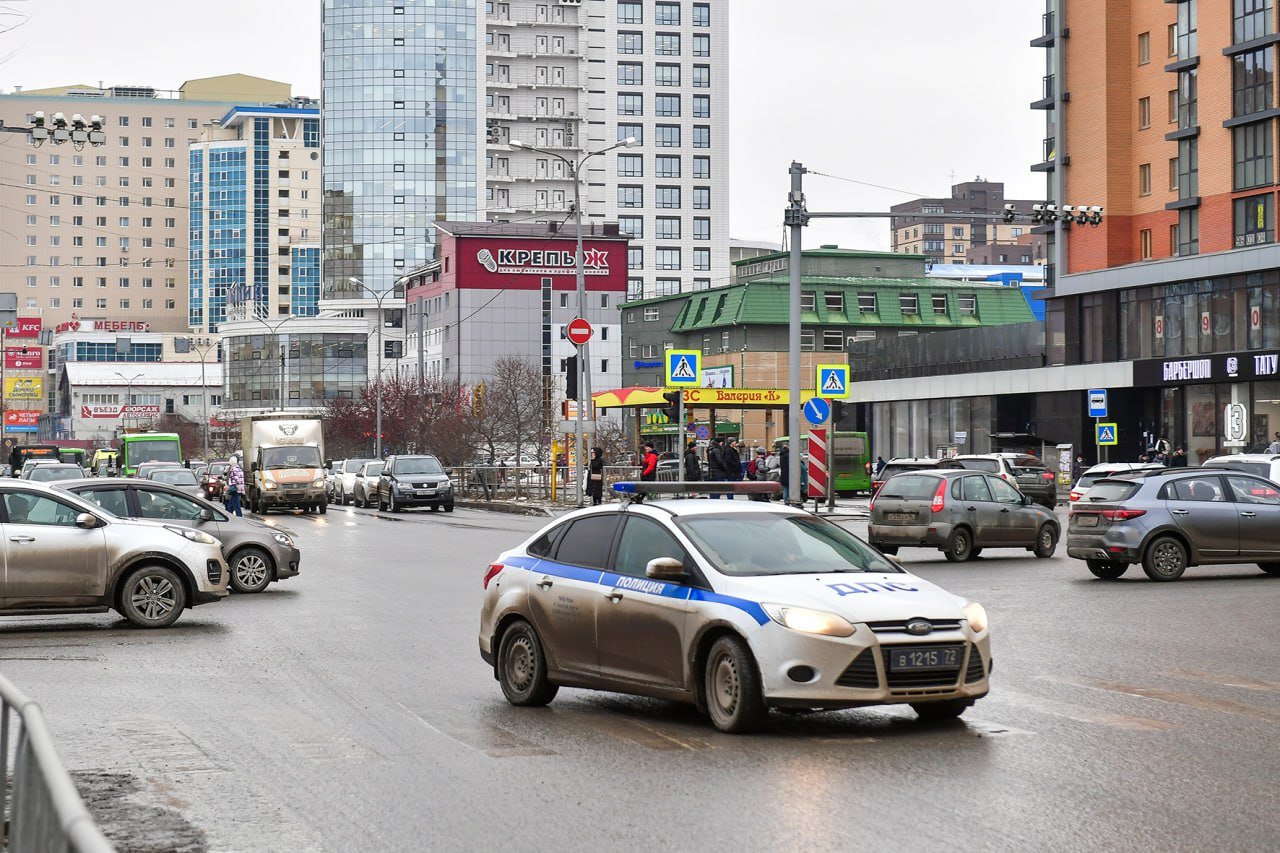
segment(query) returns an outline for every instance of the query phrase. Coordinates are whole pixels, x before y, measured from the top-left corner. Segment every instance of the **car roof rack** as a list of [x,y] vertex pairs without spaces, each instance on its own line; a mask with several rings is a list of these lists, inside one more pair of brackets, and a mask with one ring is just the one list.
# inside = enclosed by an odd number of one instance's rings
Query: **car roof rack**
[[769,481],[666,481],[662,482],[646,481],[624,481],[614,483],[613,490],[627,502],[640,503],[649,495],[687,496],[700,495],[778,495],[782,493],[781,483]]

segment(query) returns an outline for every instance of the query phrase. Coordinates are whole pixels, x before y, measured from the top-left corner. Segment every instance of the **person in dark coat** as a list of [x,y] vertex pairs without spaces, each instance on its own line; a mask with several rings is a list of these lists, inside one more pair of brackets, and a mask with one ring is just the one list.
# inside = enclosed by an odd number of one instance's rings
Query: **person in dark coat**
[[601,448],[592,448],[592,454],[588,469],[588,475],[586,487],[586,495],[590,497],[593,505],[601,505],[603,493],[603,471],[604,463]]
[[[723,479],[728,482],[737,482],[742,480],[743,474],[743,464],[737,446],[737,440],[731,440],[726,442],[723,449],[724,467],[725,471]],[[735,495],[729,494],[728,499],[734,499]]]
[[640,481],[656,481],[656,468],[659,460],[653,444],[647,442],[644,446],[644,452],[642,462],[642,469],[640,477]]
[[[715,437],[711,441],[707,451],[707,481],[723,481],[727,479],[726,474],[727,466],[723,438]],[[712,498],[719,499],[721,494],[711,494]]]
[[696,482],[701,481],[702,475],[701,464],[696,452],[697,446],[695,442],[690,442],[687,446],[683,460],[683,474],[685,482]]
[[781,481],[783,492],[783,503],[789,502],[789,443],[783,443],[779,453]]

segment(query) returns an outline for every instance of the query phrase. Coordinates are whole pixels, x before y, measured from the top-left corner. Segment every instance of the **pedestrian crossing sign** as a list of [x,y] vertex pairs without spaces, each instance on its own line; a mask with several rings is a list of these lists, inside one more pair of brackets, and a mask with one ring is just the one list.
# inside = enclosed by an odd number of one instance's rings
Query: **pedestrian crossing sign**
[[701,352],[696,350],[673,350],[665,351],[666,381],[666,386],[687,387],[701,387]]
[[817,375],[816,394],[824,398],[844,400],[850,399],[852,395],[850,384],[849,366],[842,364],[818,364],[817,369]]
[[1118,444],[1118,432],[1116,423],[1096,423],[1096,444],[1100,446],[1114,446]]

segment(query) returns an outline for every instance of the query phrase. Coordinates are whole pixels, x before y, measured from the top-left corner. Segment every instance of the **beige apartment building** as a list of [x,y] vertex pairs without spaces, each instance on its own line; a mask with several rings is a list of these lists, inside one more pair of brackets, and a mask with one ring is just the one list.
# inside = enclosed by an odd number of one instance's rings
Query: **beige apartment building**
[[65,86],[0,94],[0,119],[6,127],[28,127],[34,112],[103,116],[107,143],[99,147],[46,143],[37,148],[15,134],[0,149],[0,251],[0,292],[17,292],[19,316],[40,317],[46,330],[75,318],[99,321],[145,321],[157,332],[177,332],[188,328],[188,286],[189,146],[200,139],[204,127],[217,124],[234,105],[288,103],[292,94],[290,84],[240,74],[187,81],[176,93],[142,86]]

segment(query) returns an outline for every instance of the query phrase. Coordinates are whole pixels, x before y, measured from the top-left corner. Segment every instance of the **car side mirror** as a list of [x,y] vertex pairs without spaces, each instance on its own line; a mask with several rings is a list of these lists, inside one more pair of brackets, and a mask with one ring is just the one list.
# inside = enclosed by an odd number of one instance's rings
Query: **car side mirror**
[[1021,502],[1022,506],[1030,506],[1034,503],[1031,497],[1027,495],[1022,495]]
[[84,512],[77,515],[75,523],[78,528],[85,529],[96,529],[99,525],[99,519],[91,513]]
[[669,557],[658,557],[648,562],[646,566],[646,576],[652,579],[670,581],[684,581],[688,576],[682,561]]
[[201,508],[199,515],[199,520],[202,522],[209,522],[214,520],[214,516],[211,510],[207,508]]

